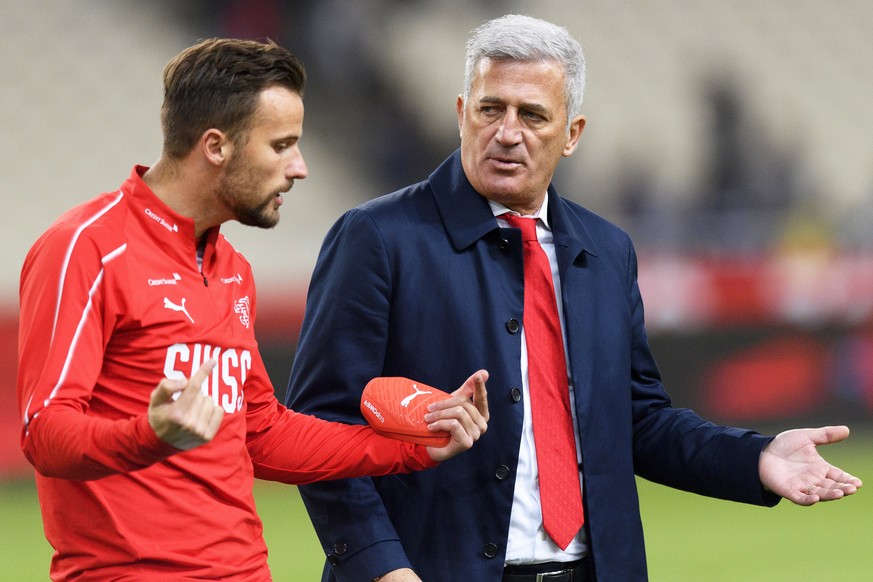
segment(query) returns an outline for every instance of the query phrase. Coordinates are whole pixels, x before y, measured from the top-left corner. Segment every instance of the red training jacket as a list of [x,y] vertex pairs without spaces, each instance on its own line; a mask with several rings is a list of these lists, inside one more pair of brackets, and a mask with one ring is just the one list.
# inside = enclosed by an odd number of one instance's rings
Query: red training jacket
[[[25,259],[21,277],[18,397],[23,419],[22,448],[35,469],[46,537],[55,549],[50,571],[53,580],[177,580],[200,579],[269,580],[267,553],[252,494],[254,477],[291,483],[415,470],[435,465],[424,448],[379,437],[367,427],[330,423],[288,410],[277,401],[259,354],[254,332],[256,298],[250,265],[215,228],[206,233],[202,269],[198,267],[193,221],[172,211],[151,192],[140,177],[147,168],[137,166],[118,191],[100,196],[67,212],[38,239]],[[226,414],[214,441],[184,453],[157,439],[145,415],[151,393],[161,379],[189,377],[210,357],[219,363],[202,388]]]

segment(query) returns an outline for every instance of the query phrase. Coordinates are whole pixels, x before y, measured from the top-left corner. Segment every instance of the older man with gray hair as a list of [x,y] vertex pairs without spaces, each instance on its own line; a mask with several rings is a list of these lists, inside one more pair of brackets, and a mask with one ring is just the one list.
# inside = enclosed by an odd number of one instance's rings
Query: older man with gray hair
[[853,493],[862,482],[821,459],[815,448],[847,437],[847,427],[796,430],[768,438],[752,431],[714,425],[689,410],[673,408],[647,343],[634,247],[624,231],[558,194],[551,182],[558,162],[575,151],[586,122],[581,110],[585,71],[582,49],[564,28],[528,16],[510,15],[487,22],[474,32],[468,44],[464,90],[456,104],[462,146],[424,181],[366,203],[343,216],[328,233],[314,273],[287,403],[297,410],[347,422],[359,422],[360,387],[372,376],[407,376],[435,386],[458,384],[461,371],[482,365],[489,370],[491,425],[477,447],[429,472],[307,485],[300,489],[328,558],[323,580],[425,581],[429,582],[640,581],[648,578],[635,475],[699,494],[759,505],[775,505],[782,496],[803,506]]

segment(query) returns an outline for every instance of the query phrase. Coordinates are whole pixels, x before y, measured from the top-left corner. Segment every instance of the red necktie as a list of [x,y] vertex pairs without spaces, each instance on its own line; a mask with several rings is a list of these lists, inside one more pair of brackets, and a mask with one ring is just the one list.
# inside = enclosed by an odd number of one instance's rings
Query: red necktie
[[549,261],[536,236],[536,219],[518,217],[504,213],[503,217],[511,226],[522,230],[525,287],[523,324],[527,347],[532,420],[539,476],[540,496],[545,530],[562,550],[566,549],[584,523],[584,518],[577,457],[570,405],[567,372],[560,324]]

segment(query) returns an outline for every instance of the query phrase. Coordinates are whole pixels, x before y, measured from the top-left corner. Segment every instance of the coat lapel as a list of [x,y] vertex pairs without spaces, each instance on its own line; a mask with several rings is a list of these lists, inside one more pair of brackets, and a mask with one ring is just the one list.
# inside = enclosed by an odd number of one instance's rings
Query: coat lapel
[[429,181],[437,207],[451,241],[456,250],[460,251],[468,247],[498,226],[487,200],[472,187],[463,170],[460,158],[460,150],[457,150],[430,175]]
[[561,284],[566,335],[579,432],[582,436],[591,407],[594,363],[598,340],[597,319],[595,312],[598,302],[595,292],[596,287],[593,273],[598,254],[596,245],[584,225],[577,216],[565,209],[566,202],[559,197],[553,186],[549,186],[549,217],[555,242],[555,247]]

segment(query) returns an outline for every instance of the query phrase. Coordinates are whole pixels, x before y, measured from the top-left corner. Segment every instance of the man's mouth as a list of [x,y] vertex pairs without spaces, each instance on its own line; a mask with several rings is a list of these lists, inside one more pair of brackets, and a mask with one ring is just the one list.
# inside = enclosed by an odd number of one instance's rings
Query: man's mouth
[[489,158],[492,163],[496,166],[501,169],[514,169],[521,165],[523,161],[503,156],[493,156]]
[[281,206],[284,201],[283,194],[289,192],[293,186],[293,182],[291,182],[284,189],[278,190],[274,193],[274,200],[276,201],[277,205]]

